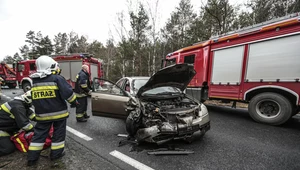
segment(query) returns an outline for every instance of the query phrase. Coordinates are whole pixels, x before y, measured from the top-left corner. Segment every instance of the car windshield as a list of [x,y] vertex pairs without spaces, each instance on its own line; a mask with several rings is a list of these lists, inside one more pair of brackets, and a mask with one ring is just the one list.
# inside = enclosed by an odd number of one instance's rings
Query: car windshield
[[181,93],[180,89],[173,87],[169,86],[165,86],[163,87],[159,87],[146,91],[142,94],[142,96],[159,95],[172,95],[181,94]]
[[133,88],[136,92],[138,89],[141,89],[139,88],[146,84],[146,82],[149,80],[147,79],[137,79],[133,80],[132,84],[133,82]]

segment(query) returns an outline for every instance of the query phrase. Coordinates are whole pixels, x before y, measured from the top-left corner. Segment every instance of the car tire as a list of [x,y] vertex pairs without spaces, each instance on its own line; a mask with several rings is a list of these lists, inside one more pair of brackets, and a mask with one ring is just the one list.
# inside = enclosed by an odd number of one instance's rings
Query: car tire
[[138,123],[136,123],[129,115],[126,120],[126,130],[129,135],[130,136],[132,137],[136,135],[137,132],[139,127]]
[[22,84],[22,88],[24,92],[26,92],[30,90],[31,88],[31,84],[28,82],[23,82]]
[[292,105],[289,100],[285,97],[279,94],[270,92],[265,92],[267,93],[262,93],[257,95],[252,98],[249,104],[248,109],[250,115],[255,121],[267,124],[274,125],[279,125],[284,123],[292,116],[293,108],[292,110]]

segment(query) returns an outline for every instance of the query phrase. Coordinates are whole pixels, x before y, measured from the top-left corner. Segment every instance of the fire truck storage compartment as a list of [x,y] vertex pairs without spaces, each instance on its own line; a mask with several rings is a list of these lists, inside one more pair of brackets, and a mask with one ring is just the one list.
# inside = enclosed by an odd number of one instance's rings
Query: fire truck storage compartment
[[98,79],[98,73],[97,64],[90,64],[91,80],[92,78],[92,81],[94,77],[97,77]]
[[73,82],[75,82],[76,76],[79,72],[81,69],[82,65],[82,61],[80,60],[78,61],[58,61],[59,65],[60,63],[60,68],[62,69],[62,73],[61,74],[65,79],[69,81],[70,79]]
[[240,84],[241,80],[242,65],[244,50],[244,46],[236,46],[238,47],[233,47],[224,49],[216,50],[214,51],[213,60],[212,78],[211,82],[214,84],[231,85],[236,85]]
[[297,35],[281,37],[274,39],[257,42],[250,44],[249,49],[248,67],[246,77],[246,81],[251,82],[258,82],[262,81],[273,82],[279,81],[280,82],[295,82],[295,80],[300,78],[300,54],[299,50],[300,44],[300,34]]

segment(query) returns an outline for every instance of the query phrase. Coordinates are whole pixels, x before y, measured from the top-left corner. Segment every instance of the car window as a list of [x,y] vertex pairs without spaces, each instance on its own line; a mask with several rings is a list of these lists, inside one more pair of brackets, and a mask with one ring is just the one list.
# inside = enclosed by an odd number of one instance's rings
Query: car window
[[134,81],[133,79],[132,85],[134,90],[137,91],[139,88],[140,90],[140,87],[144,86],[149,79],[135,79]]
[[124,84],[125,79],[121,79],[115,84],[118,86],[122,88],[123,82]]
[[126,79],[124,88],[122,89],[128,92],[130,92],[130,85],[131,87],[130,82],[128,79]]
[[105,80],[103,80],[95,79],[93,83],[94,85],[94,92],[97,93],[103,93],[107,94],[116,95],[125,96],[124,92],[117,86],[113,83],[109,81]]
[[165,95],[172,94],[176,94],[181,93],[180,89],[173,87],[169,86],[165,86],[163,87],[159,87],[146,91],[142,94],[142,96],[153,95],[162,95],[167,94]]

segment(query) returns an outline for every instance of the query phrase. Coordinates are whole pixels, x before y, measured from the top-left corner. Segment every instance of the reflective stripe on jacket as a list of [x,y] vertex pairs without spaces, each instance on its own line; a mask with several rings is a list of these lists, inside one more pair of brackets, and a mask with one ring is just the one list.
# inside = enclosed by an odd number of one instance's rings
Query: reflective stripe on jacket
[[38,78],[33,78],[33,86],[31,90],[32,94],[33,105],[35,106],[36,117],[36,121],[49,121],[63,119],[68,117],[69,115],[66,102],[67,101],[70,103],[76,100],[76,96],[71,87],[63,77],[59,75],[50,75],[42,79]]
[[27,110],[22,100],[15,99],[13,100],[5,103],[0,106],[0,130],[1,130],[9,132],[15,132],[21,129],[26,130],[24,131],[29,131],[33,129],[33,125],[32,125],[29,120],[29,116],[34,117],[35,114],[33,109],[30,113],[29,111],[29,107]]
[[89,94],[88,93],[91,89],[90,81],[89,78],[89,74],[85,72],[82,70],[77,74],[76,79],[76,80],[74,92],[76,93],[77,97],[83,97],[88,96],[85,94]]

